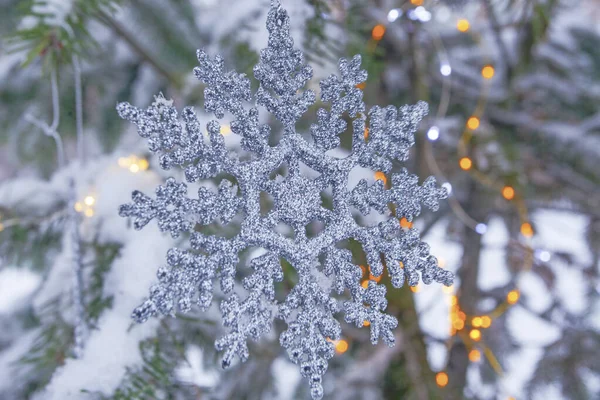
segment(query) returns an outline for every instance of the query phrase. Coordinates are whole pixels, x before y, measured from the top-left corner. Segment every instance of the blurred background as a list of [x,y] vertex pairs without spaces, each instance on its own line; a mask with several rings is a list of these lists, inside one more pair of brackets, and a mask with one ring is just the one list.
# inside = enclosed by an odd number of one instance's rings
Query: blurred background
[[[337,59],[360,53],[369,79],[361,85],[367,106],[429,102],[430,112],[420,126],[410,160],[405,165],[422,179],[432,174],[451,193],[438,212],[399,222],[404,228],[418,228],[442,267],[457,273],[451,288],[436,284],[394,289],[388,284],[389,313],[399,318],[395,348],[370,345],[368,330],[345,325],[324,381],[326,399],[600,399],[600,110],[600,2],[596,0],[280,0],[291,16],[292,35],[316,71],[309,87],[319,91],[318,81],[337,71]],[[117,213],[118,205],[128,202],[133,188],[149,193],[173,171],[162,171],[132,126],[119,119],[114,106],[123,100],[144,108],[161,92],[179,108],[194,106],[204,124],[212,117],[202,112],[203,87],[193,76],[196,48],[224,56],[227,68],[252,75],[261,48],[266,47],[266,0],[0,0],[0,247],[0,399],[308,399],[307,385],[280,346],[276,334],[250,346],[251,360],[223,372],[212,342],[222,334],[217,307],[172,318],[155,319],[135,328],[130,321],[131,310],[143,301],[173,239],[160,233],[154,224],[137,233]],[[298,130],[307,134],[319,107],[318,103],[299,121]],[[241,151],[238,139],[223,122],[222,133],[231,151]],[[388,180],[383,173],[372,173],[366,178]],[[364,259],[364,280],[371,279]],[[341,144],[350,149],[350,135]],[[293,276],[286,276],[287,285],[293,286]]]

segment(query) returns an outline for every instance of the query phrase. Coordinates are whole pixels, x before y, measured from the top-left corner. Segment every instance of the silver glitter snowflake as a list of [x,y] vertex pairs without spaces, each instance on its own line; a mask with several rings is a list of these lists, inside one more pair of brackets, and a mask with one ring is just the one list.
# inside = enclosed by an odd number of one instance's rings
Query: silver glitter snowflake
[[[186,182],[222,177],[216,192],[201,186],[196,199],[187,196],[187,185],[170,178],[156,190],[156,199],[134,191],[132,203],[121,206],[120,216],[133,218],[136,230],[156,218],[159,228],[175,237],[189,235],[191,248],[172,248],[167,255],[167,265],[158,270],[158,283],[151,288],[149,298],[132,313],[138,323],[158,314],[170,315],[189,311],[194,303],[204,310],[212,304],[213,282],[218,277],[225,300],[219,305],[226,334],[216,342],[216,348],[224,353],[222,365],[228,367],[236,355],[244,362],[249,356],[248,339],[257,340],[271,330],[275,317],[287,322],[287,329],[280,336],[280,342],[309,381],[313,400],[323,397],[322,377],[335,350],[332,341],[341,337],[341,327],[334,315],[344,312],[345,322],[362,328],[368,320],[373,345],[381,338],[392,347],[397,320],[386,313],[386,286],[371,280],[366,288],[361,285],[362,269],[353,263],[351,251],[335,247],[339,242],[351,238],[362,244],[372,275],[381,276],[386,265],[393,287],[400,288],[406,280],[413,287],[421,279],[426,285],[435,280],[449,286],[453,280],[451,272],[439,268],[426,243],[420,241],[418,230],[401,228],[397,218],[411,220],[421,212],[421,204],[435,211],[447,192],[430,177],[419,187],[418,178],[405,170],[391,175],[391,188],[387,189],[380,179],[371,184],[363,179],[353,188],[348,188],[349,173],[357,166],[390,173],[393,160],[406,161],[420,120],[427,112],[427,104],[420,102],[414,106],[371,108],[367,118],[359,84],[367,80],[367,73],[360,68],[361,56],[339,60],[340,76],[333,75],[320,82],[320,100],[330,107],[318,109],[317,122],[309,128],[313,140],[307,140],[294,129],[297,121],[317,99],[314,91],[302,89],[312,77],[312,68],[304,63],[303,53],[293,48],[287,12],[274,0],[267,17],[268,47],[260,52],[260,61],[253,72],[260,85],[252,108],[251,81],[243,74],[225,70],[222,57],[210,58],[202,49],[196,53],[200,64],[193,72],[204,85],[205,109],[220,119],[228,113],[234,116],[230,130],[241,137],[241,147],[252,156],[243,160],[226,149],[219,122],[212,120],[206,125],[209,139],[205,141],[203,130],[192,108],[184,108],[181,118],[171,102],[160,97],[144,111],[123,102],[116,107],[121,117],[137,125],[140,136],[148,139],[150,151],[160,154],[161,168],[184,168]],[[243,216],[240,231],[232,238],[204,235],[200,228],[214,222],[227,224],[238,214]],[[282,257],[296,269],[297,283],[282,303],[275,299],[275,284],[283,280]],[[244,278],[241,286],[235,280],[240,251],[259,247],[267,251],[249,262],[253,273]],[[259,122],[259,106],[266,108],[283,126],[283,136],[276,146],[269,145],[270,127]],[[340,144],[339,136],[348,129],[344,117],[352,120],[352,154],[338,159],[326,153]],[[353,209],[367,215],[372,208],[390,218],[372,226],[359,226],[353,216]],[[260,192],[271,195],[274,207],[266,213],[260,213]],[[313,221],[322,221],[324,230],[308,239],[305,226]],[[281,221],[294,229],[294,240],[276,231],[274,227]],[[320,193],[331,188],[333,209],[322,206]],[[300,173],[300,162],[321,174],[313,180]],[[270,178],[282,165],[287,165],[287,175]],[[341,302],[337,297],[347,291],[350,300]],[[223,176],[235,176],[237,186]],[[368,139],[363,133],[369,120]]]

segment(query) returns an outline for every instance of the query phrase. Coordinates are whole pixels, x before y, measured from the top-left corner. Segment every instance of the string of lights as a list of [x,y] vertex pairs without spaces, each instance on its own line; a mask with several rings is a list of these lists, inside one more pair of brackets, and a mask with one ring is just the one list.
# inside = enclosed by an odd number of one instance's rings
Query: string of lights
[[[491,179],[484,171],[480,170],[469,155],[469,146],[473,137],[480,127],[495,70],[492,62],[487,61],[480,70],[483,81],[474,111],[468,118],[457,146],[459,158],[459,167],[480,183],[499,193],[507,201],[512,202],[517,210],[520,221],[520,236],[527,241],[524,246],[526,250],[521,271],[529,271],[533,266],[535,254],[543,262],[550,261],[551,254],[543,249],[534,251],[531,242],[534,232],[524,198],[517,193],[516,189],[508,184]],[[469,361],[479,362],[483,353],[490,365],[500,376],[504,373],[497,358],[483,340],[483,332],[491,326],[493,320],[498,318],[519,301],[520,291],[516,286],[508,292],[503,300],[495,308],[485,315],[468,315],[461,310],[454,288],[450,287],[443,290],[450,295],[450,310],[449,314],[450,328],[449,348],[453,339],[458,336],[465,344],[469,350]],[[436,119],[442,119],[447,113],[451,92],[450,82],[452,69],[447,51],[439,34],[432,27],[429,31],[438,55],[440,66],[439,70],[442,77],[442,89],[440,103],[436,113]],[[404,8],[396,8],[389,11],[386,18],[392,24],[406,12],[409,19],[425,22],[431,20],[431,13],[423,7],[423,0],[411,0],[410,4],[406,3]],[[440,128],[434,125],[428,129],[425,147],[426,160],[430,168],[451,194],[452,186],[444,176],[434,157],[431,142],[437,141],[440,136]],[[461,222],[481,235],[487,233],[487,225],[472,218],[464,209],[455,197],[449,196],[449,203],[453,212]],[[385,24],[379,23],[371,30],[371,39],[375,45],[369,44],[368,49],[374,49],[379,41],[383,40],[387,28]],[[460,33],[470,33],[470,22],[465,18],[459,18],[455,27]],[[444,388],[449,382],[448,374],[443,370],[436,374],[436,384]],[[375,175],[375,180],[381,180],[386,184],[386,175],[378,171]],[[412,224],[403,218],[399,221],[403,228],[411,228]],[[474,40],[482,47],[483,41],[479,35],[471,33]],[[409,288],[415,293],[420,291],[419,286]],[[368,137],[367,129],[364,138]],[[512,396],[507,400],[515,400]],[[365,280],[362,285],[369,282]]]

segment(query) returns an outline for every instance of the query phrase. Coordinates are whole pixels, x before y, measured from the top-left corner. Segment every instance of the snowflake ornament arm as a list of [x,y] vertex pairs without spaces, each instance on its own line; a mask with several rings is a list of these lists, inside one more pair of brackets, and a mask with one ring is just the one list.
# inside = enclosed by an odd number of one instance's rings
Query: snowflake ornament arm
[[[422,205],[437,211],[439,200],[448,196],[445,190],[436,187],[434,178],[427,178],[422,185],[404,169],[392,175],[389,189],[380,181],[361,180],[354,188],[348,188],[349,174],[355,166],[390,173],[393,160],[406,161],[418,124],[428,110],[422,101],[413,106],[372,108],[366,113],[361,91],[356,86],[368,77],[360,67],[360,56],[339,61],[340,76],[332,75],[320,82],[320,99],[328,107],[317,110],[317,121],[310,127],[311,142],[295,131],[296,122],[316,100],[315,92],[302,89],[312,77],[312,68],[304,63],[303,53],[295,49],[289,31],[289,17],[277,0],[272,0],[267,19],[268,46],[262,52],[253,73],[261,85],[253,97],[248,77],[225,69],[221,56],[211,59],[203,50],[198,51],[199,66],[193,72],[204,84],[205,110],[220,120],[227,113],[234,116],[230,130],[241,137],[241,147],[252,156],[244,162],[226,149],[218,120],[207,122],[208,141],[193,110],[188,107],[179,115],[171,103],[161,96],[145,111],[123,102],[116,107],[121,117],[137,124],[139,135],[148,140],[150,150],[159,154],[162,169],[181,168],[188,183],[228,174],[235,178],[237,186],[222,178],[217,193],[201,186],[197,197],[188,197],[186,184],[171,178],[156,190],[156,199],[134,191],[132,203],[121,206],[120,215],[133,218],[137,230],[156,218],[160,230],[190,238],[190,249],[172,248],[167,255],[167,265],[158,270],[158,283],[151,288],[149,298],[132,313],[138,323],[158,314],[174,315],[176,310],[187,313],[195,303],[203,311],[212,303],[213,282],[218,279],[225,299],[219,304],[226,333],[216,341],[216,348],[224,353],[222,367],[229,367],[236,356],[243,362],[249,357],[248,340],[257,340],[271,330],[275,317],[286,322],[288,327],[280,336],[280,343],[309,382],[313,399],[323,397],[322,377],[335,350],[332,341],[340,338],[342,328],[337,316],[342,311],[346,322],[362,327],[368,321],[373,344],[380,339],[392,346],[397,320],[386,313],[386,287],[370,280],[366,289],[361,286],[362,269],[354,263],[350,251],[336,247],[337,242],[351,238],[361,243],[373,275],[380,276],[386,268],[394,287],[401,287],[407,279],[409,284],[439,282],[450,286],[453,274],[438,267],[426,244],[421,241],[417,229],[401,229],[397,218],[412,219],[420,214]],[[230,239],[202,234],[201,227],[216,221],[226,224],[239,214],[243,215],[240,232]],[[283,280],[281,258],[286,259],[296,271],[299,280],[282,303],[275,299],[275,284]],[[235,279],[241,250],[259,247],[267,251],[248,263],[253,272],[239,285]],[[270,126],[259,123],[259,107],[263,107],[283,124],[283,137],[275,147],[269,145]],[[325,152],[339,146],[339,136],[347,130],[345,115],[352,119],[352,153],[345,158],[335,158]],[[353,217],[353,208],[366,216],[372,209],[391,218],[373,226],[359,226]],[[326,226],[316,237],[306,238],[305,226],[316,219]],[[273,209],[262,216],[259,203],[261,191],[273,197]],[[281,235],[273,229],[280,221],[294,228],[294,239]],[[320,192],[331,188],[334,209],[330,210],[322,206]],[[313,180],[300,173],[301,162],[320,174]],[[288,175],[271,180],[270,175],[285,163]],[[336,296],[348,293],[350,299],[341,303]]]

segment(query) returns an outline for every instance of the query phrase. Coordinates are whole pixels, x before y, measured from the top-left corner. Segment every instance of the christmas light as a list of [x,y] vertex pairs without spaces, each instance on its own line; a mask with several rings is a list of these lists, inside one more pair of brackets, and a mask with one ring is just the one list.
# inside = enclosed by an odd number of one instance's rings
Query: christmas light
[[452,323],[453,328],[458,331],[462,330],[464,328],[465,324],[463,320],[459,319],[455,319]]
[[530,223],[523,223],[521,226],[520,230],[522,235],[526,237],[532,237],[533,235],[533,229]]
[[491,65],[487,65],[483,67],[481,72],[482,76],[486,79],[491,79],[494,75],[495,71],[494,69]]
[[86,210],[85,208],[84,215],[89,218],[93,216],[94,214],[94,212],[92,208],[87,208]]
[[480,341],[481,337],[481,331],[478,329],[473,329],[469,332],[469,336],[472,340],[477,342]]
[[402,228],[404,228],[408,229],[412,228],[413,224],[413,223],[409,221],[404,217],[403,216],[400,220],[400,224]]
[[481,354],[478,349],[474,349],[470,351],[468,356],[470,361],[472,362],[476,362],[480,360],[481,358]]
[[372,38],[377,41],[381,40],[383,38],[386,29],[384,25],[380,24],[379,24],[375,26],[372,31]]
[[516,303],[519,299],[520,298],[520,294],[518,290],[514,289],[516,290],[513,290],[508,293],[506,298],[508,303],[512,305]]
[[480,122],[479,118],[473,116],[469,118],[467,122],[467,127],[472,130],[474,130],[478,128],[480,124]]
[[[415,8],[413,12],[416,19],[417,19],[422,22],[427,22],[431,20],[431,13],[424,8],[423,6],[420,6]],[[421,1],[422,3],[422,0],[418,0]]]
[[427,135],[428,139],[432,141],[436,141],[439,137],[439,129],[437,126],[433,126],[428,130]]
[[446,182],[442,184],[441,187],[445,188],[447,191],[449,196],[452,192],[452,185],[448,182]]
[[143,171],[148,169],[149,166],[149,162],[145,159],[140,159],[138,163],[139,168]]
[[440,72],[443,76],[447,76],[451,75],[452,71],[452,70],[451,66],[447,63],[442,63],[440,66]]
[[388,12],[387,18],[389,22],[395,22],[402,14],[402,10],[397,8],[395,9],[393,9]]
[[92,196],[89,195],[84,198],[84,203],[88,206],[92,206],[95,202],[95,200],[93,196]]
[[545,250],[536,249],[534,253],[535,255],[540,261],[545,262],[549,262],[551,258],[551,254],[549,251]]
[[481,327],[482,325],[482,318],[480,317],[474,317],[471,322],[471,325],[474,327]]
[[415,285],[417,286],[410,286],[410,290],[414,293],[417,293],[421,291],[421,289],[420,285]]
[[470,25],[467,19],[459,19],[457,23],[457,29],[461,32],[467,32],[469,29]]
[[362,82],[358,84],[355,87],[361,90],[364,90],[366,86],[366,82]]
[[437,373],[435,378],[436,380],[436,384],[440,387],[445,387],[448,383],[449,381],[447,373],[443,372],[438,372],[440,373]]
[[472,161],[471,159],[467,157],[462,157],[459,162],[460,168],[466,171],[467,170],[471,169],[472,165]]
[[362,287],[366,289],[368,288],[369,282],[368,280],[364,280],[361,284]]
[[423,4],[423,0],[410,0],[411,4],[417,6],[421,6]]
[[74,209],[78,212],[82,212],[83,210],[83,204],[80,202],[76,202],[74,205]]
[[489,316],[485,315],[481,317],[481,327],[484,328],[489,328],[491,325],[492,320],[491,319]]
[[375,173],[375,180],[379,180],[383,181],[384,187],[387,182],[387,179],[384,173],[380,171],[379,171]]
[[479,223],[475,226],[475,230],[478,234],[482,235],[486,233],[487,231],[487,225],[483,223]]
[[141,168],[137,165],[139,164],[131,164],[129,167],[130,172],[135,173],[137,173],[140,169]]
[[370,322],[367,320],[366,320],[363,322],[363,326],[368,327],[370,326]]
[[220,131],[221,135],[226,136],[230,134],[231,133],[231,129],[229,125],[223,125],[220,127]]
[[364,139],[366,140],[368,138],[369,134],[369,129],[367,128],[365,128],[364,133]]
[[345,353],[348,349],[349,346],[347,341],[342,339],[343,340],[335,341],[334,342],[335,348],[337,353],[340,354],[341,354]]
[[515,194],[515,192],[513,188],[509,186],[505,186],[502,191],[502,194],[504,198],[508,200],[512,200],[514,198]]

